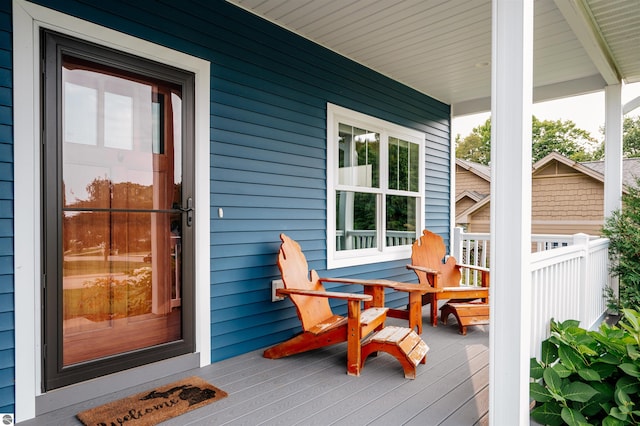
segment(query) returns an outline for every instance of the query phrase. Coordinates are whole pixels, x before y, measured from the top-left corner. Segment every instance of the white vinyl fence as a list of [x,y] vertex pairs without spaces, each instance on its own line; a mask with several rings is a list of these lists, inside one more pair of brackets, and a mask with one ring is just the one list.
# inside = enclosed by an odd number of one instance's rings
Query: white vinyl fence
[[[540,343],[549,336],[549,325],[551,318],[560,321],[571,319],[580,321],[581,327],[589,329],[598,326],[606,311],[606,301],[603,297],[606,287],[610,285],[608,250],[609,239],[595,237],[584,234],[577,234],[572,236],[560,235],[533,235],[532,240],[534,251],[531,256],[532,291],[531,344],[531,356],[540,357]],[[465,233],[459,228],[455,228],[452,252],[459,262],[489,267],[488,257],[490,234]],[[468,272],[463,275],[463,283],[472,284],[476,282],[474,276]]]
[[539,357],[541,352],[540,343],[549,336],[549,322],[552,317],[558,322],[570,319],[579,320],[581,327],[588,329],[596,327],[602,319],[606,311],[605,289],[609,286],[608,259],[608,238],[590,239],[586,234],[576,234],[571,245],[532,254],[531,262],[532,288],[531,348],[532,356]]

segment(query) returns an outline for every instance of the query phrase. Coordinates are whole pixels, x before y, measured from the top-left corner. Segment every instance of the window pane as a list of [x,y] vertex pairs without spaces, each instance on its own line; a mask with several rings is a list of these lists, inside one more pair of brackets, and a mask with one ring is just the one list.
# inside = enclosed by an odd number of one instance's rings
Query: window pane
[[[164,83],[151,79],[146,81],[138,76],[64,55],[63,72],[64,93],[62,112],[64,120],[63,130],[65,144],[62,150],[64,207],[77,208],[170,208],[180,199],[181,166],[171,171],[170,166],[181,165],[181,137],[175,138],[176,132],[181,132],[181,110],[180,88],[170,83]],[[167,149],[165,139],[174,136],[171,150]],[[153,190],[153,185],[169,189],[165,192]]]
[[57,296],[63,299],[63,321],[57,325],[62,331],[60,342],[64,365],[97,360],[139,349],[181,341],[184,322],[182,315],[182,213],[168,211],[181,204],[182,176],[180,163],[182,158],[182,88],[178,85],[64,55],[61,65],[65,90],[62,108],[65,139],[56,145],[62,160],[55,164],[62,176],[62,240],[55,241],[64,258],[62,284]]
[[[169,213],[121,213],[82,211],[64,213],[64,238],[62,242],[64,251],[62,286],[63,310],[64,366],[181,339],[179,299],[181,292],[181,248],[180,215]],[[118,344],[112,344],[117,335]]]
[[[164,141],[162,129],[163,129],[163,119],[164,113],[162,110],[163,102],[152,102],[151,107],[152,116],[151,120],[152,124],[152,148],[154,154],[164,154]],[[158,93],[158,98],[163,97],[164,96]]]
[[419,145],[394,137],[389,137],[389,188],[392,189],[416,192],[419,190]]
[[339,126],[339,136],[338,140],[339,148],[339,175],[338,180],[339,184],[378,188],[379,182],[380,134],[375,132],[340,123]]
[[386,195],[386,246],[408,245],[412,244],[416,234],[417,198],[413,197],[396,196],[392,195]]
[[68,143],[74,143],[97,146],[97,102],[98,97],[97,90],[93,88],[67,82],[64,82],[64,100],[63,100],[65,107],[63,111],[64,127],[64,141]]
[[346,191],[336,191],[336,251],[346,250],[372,248],[377,248],[376,210],[377,212],[376,194],[361,193]]
[[125,96],[108,92],[104,93],[105,134],[104,147],[130,150],[133,146],[133,99],[129,96]]

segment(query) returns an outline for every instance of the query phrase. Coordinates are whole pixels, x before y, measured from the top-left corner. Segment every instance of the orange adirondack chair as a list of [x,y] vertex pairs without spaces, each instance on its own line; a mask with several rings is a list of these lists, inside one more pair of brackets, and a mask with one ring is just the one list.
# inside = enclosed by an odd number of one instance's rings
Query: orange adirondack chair
[[[264,351],[264,357],[275,359],[338,343],[347,341],[347,374],[359,376],[362,365],[362,339],[372,332],[383,328],[388,308],[384,308],[384,285],[370,284],[362,280],[322,279],[315,270],[309,271],[306,259],[298,243],[282,233],[280,237],[282,241],[278,257],[278,264],[285,288],[276,290],[279,296],[289,296],[295,306],[302,325],[302,332],[290,339]],[[326,291],[322,282],[341,282],[349,284],[357,284],[371,287],[370,294],[357,294]],[[349,314],[345,317],[333,314],[329,302],[329,298],[347,300]],[[361,310],[361,302],[373,302],[378,306]]]
[[[430,304],[431,320],[432,326],[437,326],[437,319],[438,301],[448,299],[449,303],[445,311],[447,314],[452,313],[458,317],[455,309],[456,303],[467,302],[480,298],[482,302],[477,304],[476,312],[486,312],[483,322],[476,321],[475,324],[484,323],[488,320],[489,284],[489,269],[471,265],[458,264],[455,258],[451,256],[444,262],[446,251],[442,237],[428,230],[423,230],[423,235],[412,244],[412,264],[406,266],[417,274],[420,284],[429,285],[439,291],[427,293],[422,296],[423,305]],[[460,286],[461,274],[460,269],[463,267],[478,270],[481,274],[481,286]],[[465,319],[458,318],[462,334],[466,334],[466,325],[462,324]]]

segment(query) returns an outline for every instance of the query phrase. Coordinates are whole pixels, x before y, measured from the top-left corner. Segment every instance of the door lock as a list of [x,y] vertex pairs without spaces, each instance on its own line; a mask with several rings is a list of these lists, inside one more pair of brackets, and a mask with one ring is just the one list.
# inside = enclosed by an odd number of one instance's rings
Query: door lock
[[186,207],[181,207],[178,209],[182,212],[187,214],[186,221],[187,226],[192,226],[193,220],[193,211],[194,213],[193,205],[193,201],[192,197],[188,197],[186,201]]

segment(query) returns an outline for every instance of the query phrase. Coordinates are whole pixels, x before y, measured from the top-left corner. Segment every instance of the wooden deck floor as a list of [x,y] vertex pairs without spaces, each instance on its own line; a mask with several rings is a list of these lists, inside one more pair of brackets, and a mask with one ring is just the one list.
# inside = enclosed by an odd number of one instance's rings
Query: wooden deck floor
[[[426,365],[418,365],[416,380],[405,380],[399,361],[387,354],[369,358],[360,377],[351,377],[345,374],[346,345],[343,344],[279,360],[271,360],[261,357],[262,351],[256,351],[189,372],[140,385],[122,392],[45,414],[19,425],[73,425],[82,424],[74,417],[77,412],[194,374],[199,376],[229,393],[227,398],[163,423],[167,426],[203,425],[428,425],[470,426],[488,424],[489,340],[488,326],[469,327],[467,336],[459,335],[454,320],[454,324],[435,328],[425,324],[423,338],[430,347]],[[390,319],[387,325],[402,325],[403,321]]]

